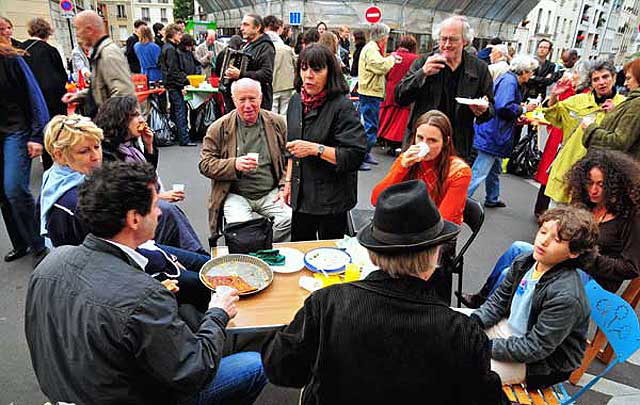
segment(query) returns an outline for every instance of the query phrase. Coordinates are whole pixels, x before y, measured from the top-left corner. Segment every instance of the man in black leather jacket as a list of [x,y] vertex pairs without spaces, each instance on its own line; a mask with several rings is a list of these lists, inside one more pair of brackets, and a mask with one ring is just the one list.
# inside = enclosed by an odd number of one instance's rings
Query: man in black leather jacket
[[182,321],[173,292],[143,271],[147,260],[134,249],[153,236],[159,213],[155,169],[150,165],[119,162],[105,165],[92,173],[81,187],[78,213],[91,232],[81,246],[65,246],[56,248],[34,272],[30,280],[26,299],[25,330],[33,366],[42,391],[51,401],[84,404],[208,404],[215,400],[221,403],[252,403],[266,383],[258,353],[240,353],[222,358],[226,325],[236,314],[237,290],[215,293],[197,331],[193,331]]

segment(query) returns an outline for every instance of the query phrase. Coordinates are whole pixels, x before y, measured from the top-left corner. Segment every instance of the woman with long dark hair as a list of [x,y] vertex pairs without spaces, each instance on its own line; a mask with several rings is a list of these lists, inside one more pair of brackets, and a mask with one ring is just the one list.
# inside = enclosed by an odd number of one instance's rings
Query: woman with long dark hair
[[[94,121],[98,127],[102,129],[104,134],[103,151],[104,161],[119,161],[143,163],[147,162],[158,168],[158,150],[153,144],[154,134],[144,120],[139,110],[136,98],[132,96],[110,98],[100,107]],[[179,207],[174,204],[185,199],[184,191],[166,191],[161,188],[158,193],[159,201],[159,206],[163,214],[160,216],[155,238],[158,243],[177,247],[198,253],[206,253],[186,215]],[[142,140],[143,147],[141,149],[138,139]]]
[[311,44],[303,50],[297,64],[294,85],[296,92],[291,98],[287,113],[288,140],[287,149],[291,155],[285,175],[284,200],[293,208],[292,223],[292,241],[342,238],[347,230],[347,212],[355,206],[357,199],[357,171],[364,158],[366,150],[364,130],[351,101],[346,97],[348,87],[334,54],[327,47],[317,44]]
[[35,213],[35,201],[30,189],[31,160],[42,154],[42,131],[49,118],[46,104],[37,81],[22,56],[26,53],[11,46],[9,40],[0,35],[0,205],[7,230],[13,249],[4,256],[4,260],[8,262],[21,258],[31,251],[34,255],[34,266],[42,259],[47,251],[44,245],[44,240],[40,235]]
[[[599,149],[595,149],[575,164],[567,176],[568,188],[572,205],[587,209],[592,213],[599,226],[598,251],[591,260],[587,261],[583,270],[592,277],[604,288],[615,293],[624,281],[640,276],[640,164],[622,152]],[[513,260],[519,255],[533,250],[533,246],[526,242],[517,241],[500,257],[481,291],[476,294],[462,294],[462,300],[469,308],[475,308],[482,304],[501,283]]]
[[[463,213],[466,199],[466,195],[471,179],[471,169],[462,159],[456,156],[452,139],[453,131],[449,119],[442,113],[436,110],[432,110],[419,117],[413,128],[413,142],[409,149],[397,158],[386,177],[373,188],[371,202],[375,207],[379,194],[391,185],[413,179],[420,179],[426,183],[429,194],[437,206],[444,219],[460,225],[463,221]],[[429,151],[423,155],[425,148]]]

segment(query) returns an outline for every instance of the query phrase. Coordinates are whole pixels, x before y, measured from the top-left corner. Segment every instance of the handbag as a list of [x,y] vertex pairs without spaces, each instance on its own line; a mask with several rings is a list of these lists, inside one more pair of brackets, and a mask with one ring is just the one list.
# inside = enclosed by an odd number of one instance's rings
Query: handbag
[[251,252],[255,252],[266,249],[272,249],[273,234],[272,229],[274,221],[270,218],[264,217],[248,220],[250,221],[230,223],[226,225],[223,234],[230,253],[246,254]]
[[538,164],[541,158],[541,154],[538,148],[538,137],[537,131],[529,131],[526,135],[520,139],[519,143],[514,148],[508,163],[507,166],[507,172],[521,177],[528,178],[532,177],[537,169]]

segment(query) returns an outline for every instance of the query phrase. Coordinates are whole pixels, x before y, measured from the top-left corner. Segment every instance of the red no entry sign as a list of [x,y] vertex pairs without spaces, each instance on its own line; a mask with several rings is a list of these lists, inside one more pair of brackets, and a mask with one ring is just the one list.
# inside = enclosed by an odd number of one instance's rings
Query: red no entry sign
[[376,23],[380,21],[382,17],[381,9],[375,6],[372,6],[367,9],[365,13],[365,18],[367,22],[372,23]]
[[73,10],[74,6],[72,1],[70,0],[61,0],[60,3],[59,3],[62,10],[68,12],[72,10]]

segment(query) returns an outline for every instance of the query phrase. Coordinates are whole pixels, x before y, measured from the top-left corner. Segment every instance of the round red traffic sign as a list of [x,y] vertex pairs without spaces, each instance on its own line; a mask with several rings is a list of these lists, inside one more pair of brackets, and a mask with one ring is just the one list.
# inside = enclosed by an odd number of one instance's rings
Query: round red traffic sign
[[367,22],[372,23],[376,23],[380,21],[381,21],[382,15],[380,8],[376,7],[377,6],[372,6],[367,9],[365,13],[365,18]]
[[70,0],[61,0],[59,4],[60,4],[61,9],[66,12],[72,11],[74,7],[73,2]]

